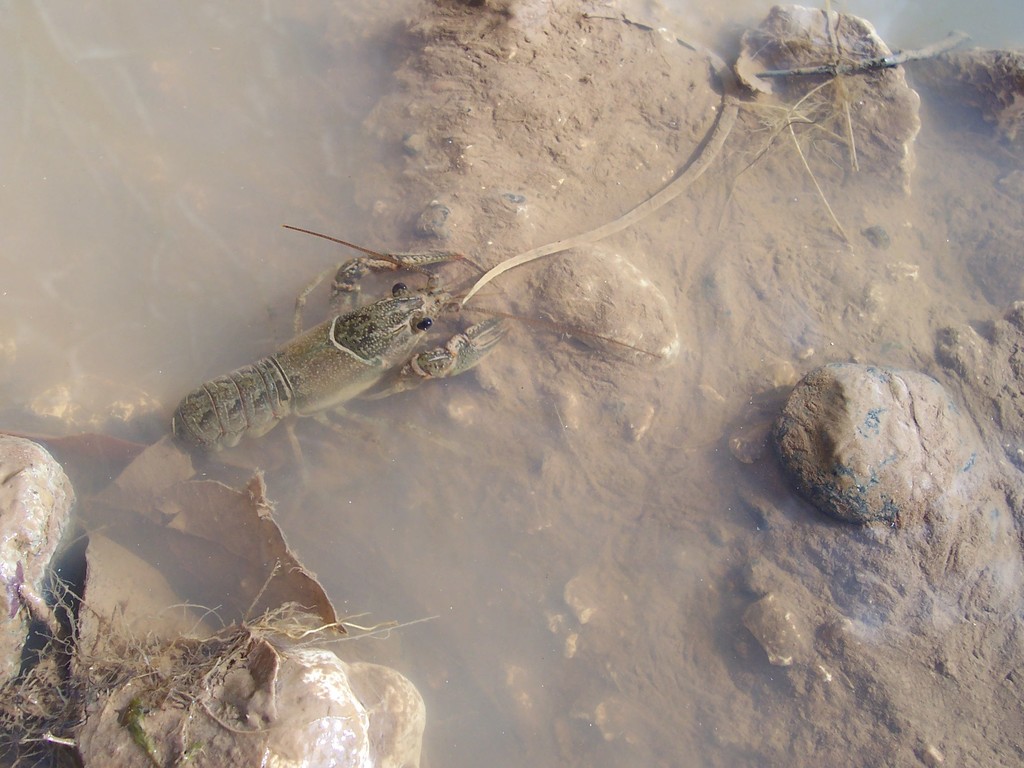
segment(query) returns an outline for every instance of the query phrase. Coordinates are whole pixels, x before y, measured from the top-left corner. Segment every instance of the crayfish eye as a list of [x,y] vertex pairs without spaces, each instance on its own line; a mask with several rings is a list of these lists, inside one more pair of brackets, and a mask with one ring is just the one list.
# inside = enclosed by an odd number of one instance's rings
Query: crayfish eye
[[415,328],[421,331],[427,331],[432,325],[434,321],[430,318],[422,318],[417,324],[416,322]]
[[408,291],[406,284],[400,282],[396,282],[392,288],[392,295],[396,297],[404,294]]

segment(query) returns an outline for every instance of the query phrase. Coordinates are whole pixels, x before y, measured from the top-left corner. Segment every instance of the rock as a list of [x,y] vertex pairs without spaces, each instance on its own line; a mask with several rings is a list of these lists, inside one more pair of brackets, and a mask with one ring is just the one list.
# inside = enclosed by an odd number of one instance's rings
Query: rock
[[932,59],[923,60],[915,65],[915,83],[948,101],[954,102],[960,107],[965,105],[974,109],[986,123],[992,124],[998,136],[1009,142],[1020,142],[1024,137],[1024,52],[1014,51],[974,49],[948,52]]
[[446,240],[450,235],[448,227],[448,221],[451,214],[450,207],[436,200],[430,203],[422,212],[415,226],[415,234],[422,238],[435,238],[439,240]]
[[763,422],[754,424],[744,424],[737,428],[728,439],[727,445],[732,456],[743,464],[753,464],[759,460],[765,452],[770,424]]
[[396,670],[377,664],[361,662],[348,664],[349,678],[353,691],[366,710],[369,720],[369,738],[376,761],[375,768],[414,768],[419,765],[425,724],[425,706],[421,695],[414,685]]
[[795,387],[774,427],[773,439],[782,465],[796,483],[797,490],[821,511],[841,521],[860,523],[880,521],[896,525],[918,522],[964,491],[964,484],[971,481],[981,446],[975,434],[937,380],[916,372],[853,364],[832,364],[813,370]]
[[1004,232],[997,231],[983,235],[978,243],[964,249],[963,257],[972,276],[987,300],[997,306],[1005,306],[1024,296],[1024,244],[1021,239],[1024,230],[1011,230]]
[[[86,610],[79,611],[77,630],[77,645],[87,656],[98,649],[102,650],[111,631],[168,638],[212,630],[207,624],[206,612],[183,601],[157,567],[145,561],[137,551],[122,546],[98,531],[90,531],[86,553]],[[85,675],[83,671],[76,666],[75,673]]]
[[594,245],[570,250],[551,260],[532,282],[544,315],[586,345],[612,357],[645,366],[668,364],[677,357],[680,345],[678,330],[664,294],[623,255],[606,247]]
[[103,378],[90,375],[83,375],[55,385],[33,397],[28,406],[29,411],[40,418],[57,422],[47,426],[55,432],[90,432],[123,434],[128,428],[130,423],[156,414],[162,405],[147,393]]
[[629,612],[629,596],[623,589],[619,580],[620,576],[606,563],[594,563],[584,567],[572,578],[566,584],[563,591],[563,599],[574,615],[579,625],[608,625]]
[[936,746],[929,744],[921,751],[920,756],[923,763],[929,768],[937,768],[945,763],[945,759],[943,753]]
[[1024,471],[1024,401],[1019,394],[1024,388],[1024,364],[1020,361],[1024,346],[1024,302],[1016,301],[1003,317],[991,323],[984,337],[968,324],[943,328],[937,333],[936,356],[939,363],[956,375],[962,390],[962,395],[979,423],[990,423],[996,428],[988,434],[1016,467]]
[[759,643],[765,651],[771,664],[777,666],[790,666],[796,661],[805,660],[810,648],[808,636],[794,609],[783,600],[770,593],[748,606],[743,615],[743,623]]
[[727,442],[728,449],[734,458],[744,464],[756,464],[768,451],[772,426],[778,415],[786,398],[798,380],[795,368],[789,362],[780,360],[768,366],[762,374],[765,388],[753,394],[745,405],[728,433]]
[[185,763],[196,766],[271,765],[283,768],[330,765],[339,768],[412,768],[419,765],[425,714],[422,698],[411,683],[395,671],[373,664],[348,665],[328,650],[305,647],[286,648],[247,628],[238,628],[204,642],[179,639],[159,653],[150,648],[151,657],[168,671],[166,689],[144,675],[131,675],[92,706],[76,739],[84,767],[116,764],[126,768]]
[[[907,192],[914,165],[913,144],[921,126],[919,115],[920,97],[907,84],[902,68],[885,69],[842,79],[842,92],[827,86],[814,96],[809,93],[826,81],[824,76],[762,78],[757,74],[766,70],[786,70],[826,65],[838,59],[847,64],[887,56],[893,53],[868,21],[851,15],[794,5],[774,6],[759,27],[744,34],[741,42],[742,50],[734,69],[743,84],[758,92],[777,95],[794,104],[800,103],[798,114],[844,138],[848,131],[853,134],[860,170],[890,178]],[[847,148],[836,143],[835,161],[841,166],[848,165]]]
[[64,534],[75,497],[70,482],[61,467],[46,450],[31,441],[0,434],[0,572],[0,581],[4,587],[0,592],[0,679],[7,680],[19,671],[22,647],[27,639],[30,619],[41,619],[54,626],[52,613],[43,596],[48,583],[49,567]]
[[887,250],[891,245],[891,238],[885,228],[879,225],[873,225],[862,230],[862,234],[873,247],[882,250]]

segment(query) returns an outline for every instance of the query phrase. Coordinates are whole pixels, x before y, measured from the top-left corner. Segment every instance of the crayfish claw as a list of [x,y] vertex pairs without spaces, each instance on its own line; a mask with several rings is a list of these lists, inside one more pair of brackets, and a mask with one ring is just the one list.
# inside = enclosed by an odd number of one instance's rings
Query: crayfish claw
[[386,388],[369,396],[376,399],[413,388],[425,380],[447,378],[459,375],[469,370],[486,357],[504,336],[507,330],[506,324],[502,318],[491,318],[468,327],[464,332],[452,336],[444,345],[420,353],[404,364]]

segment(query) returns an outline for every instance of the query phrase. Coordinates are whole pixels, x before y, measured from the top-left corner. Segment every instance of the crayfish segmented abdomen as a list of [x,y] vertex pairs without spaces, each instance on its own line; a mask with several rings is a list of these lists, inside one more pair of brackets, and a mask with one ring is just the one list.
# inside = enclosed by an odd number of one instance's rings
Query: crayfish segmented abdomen
[[268,357],[209,381],[186,395],[175,412],[172,421],[172,432],[187,444],[206,449],[233,447],[244,436],[257,437],[266,433],[281,420],[292,413],[293,403],[292,387],[275,357]]

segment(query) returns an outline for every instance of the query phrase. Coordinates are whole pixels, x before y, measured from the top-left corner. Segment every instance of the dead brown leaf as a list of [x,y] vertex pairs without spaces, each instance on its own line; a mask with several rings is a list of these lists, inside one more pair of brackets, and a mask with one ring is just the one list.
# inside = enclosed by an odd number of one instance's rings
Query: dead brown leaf
[[290,549],[273,517],[273,504],[268,498],[261,473],[254,474],[244,489],[235,489],[215,480],[194,480],[191,458],[172,441],[167,438],[146,449],[103,493],[84,501],[82,513],[88,528],[101,532],[136,553],[160,572],[182,601],[215,609],[224,623],[239,622],[289,603],[297,604],[331,624],[337,621],[335,610],[315,575],[306,569]]

